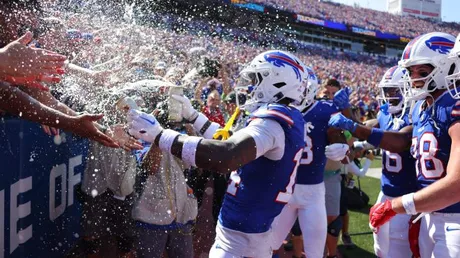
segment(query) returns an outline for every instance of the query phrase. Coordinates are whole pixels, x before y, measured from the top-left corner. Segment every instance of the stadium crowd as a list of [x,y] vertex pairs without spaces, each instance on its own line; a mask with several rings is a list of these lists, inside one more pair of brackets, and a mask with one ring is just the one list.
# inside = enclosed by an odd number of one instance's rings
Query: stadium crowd
[[379,11],[358,7],[354,7],[327,1],[305,0],[296,1],[286,0],[271,0],[267,1],[261,0],[254,0],[253,2],[273,6],[279,9],[284,9],[301,14],[316,18],[330,20],[344,24],[357,26],[371,30],[377,30],[398,35],[412,38],[422,34],[434,31],[443,31],[455,35],[460,31],[460,26],[456,23],[449,23],[436,21],[409,16],[401,16]]

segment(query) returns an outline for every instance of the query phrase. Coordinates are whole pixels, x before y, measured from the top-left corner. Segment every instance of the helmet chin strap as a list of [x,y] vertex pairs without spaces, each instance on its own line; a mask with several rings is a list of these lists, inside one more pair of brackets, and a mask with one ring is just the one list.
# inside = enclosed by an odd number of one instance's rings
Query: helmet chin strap
[[431,106],[431,118],[435,127],[435,128],[439,130],[440,129],[436,122],[435,118],[434,120],[435,114],[435,107],[436,103],[434,98],[431,94],[427,94],[429,95],[425,98],[428,99],[426,98],[430,98],[434,101],[433,102]]

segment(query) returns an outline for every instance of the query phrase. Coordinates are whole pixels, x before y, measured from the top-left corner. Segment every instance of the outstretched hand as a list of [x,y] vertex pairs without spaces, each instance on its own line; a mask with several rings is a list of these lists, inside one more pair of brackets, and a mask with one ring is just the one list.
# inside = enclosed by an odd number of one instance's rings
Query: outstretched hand
[[71,126],[71,128],[66,128],[66,130],[70,131],[82,137],[90,139],[99,142],[105,146],[115,148],[120,148],[119,144],[115,142],[116,141],[102,132],[95,127],[95,122],[99,120],[103,117],[103,114],[84,114],[72,118],[74,121]]
[[117,125],[111,126],[107,133],[107,135],[111,136],[119,145],[122,148],[127,151],[138,150],[144,149],[143,148],[143,147],[141,143],[140,143],[126,132],[124,125],[118,124]]
[[335,128],[339,129],[346,130],[350,131],[351,133],[355,132],[358,125],[354,121],[347,118],[343,115],[340,113],[337,114],[332,116],[331,117],[328,123],[329,126]]
[[26,86],[36,88],[43,90],[48,90],[48,88],[40,83],[45,82],[60,82],[59,74],[61,76],[64,72],[63,68],[66,57],[51,51],[26,46],[32,41],[32,32],[28,32],[18,39],[12,42],[0,50],[0,60],[3,60],[0,64],[0,79],[13,84]]
[[340,90],[334,94],[333,103],[341,110],[343,110],[349,108],[351,105],[349,99],[349,97],[352,91],[351,88],[350,88],[347,87]]

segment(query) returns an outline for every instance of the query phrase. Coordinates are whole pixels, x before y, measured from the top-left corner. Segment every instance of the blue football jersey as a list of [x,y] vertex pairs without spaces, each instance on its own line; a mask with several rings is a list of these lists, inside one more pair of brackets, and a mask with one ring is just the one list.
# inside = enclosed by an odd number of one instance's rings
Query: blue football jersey
[[328,144],[327,130],[329,129],[328,122],[331,116],[339,112],[339,109],[330,101],[321,100],[323,101],[316,101],[308,110],[303,113],[303,117],[306,123],[304,130],[304,139],[306,143],[300,163],[297,174],[296,184],[309,185],[314,184],[318,184],[324,181],[324,168],[326,163],[325,148]]
[[251,115],[251,119],[258,118],[272,119],[278,122],[282,126],[285,136],[285,147],[283,157],[279,160],[271,160],[263,156],[239,168],[237,172],[232,172],[227,190],[219,216],[219,222],[226,228],[246,233],[260,233],[268,231],[274,219],[280,212],[289,199],[293,190],[297,168],[299,164],[304,143],[303,139],[304,123],[301,113],[296,108],[275,104],[272,104],[259,108],[255,113]]
[[[417,182],[416,175],[415,160],[412,156],[409,149],[408,150],[400,153],[395,153],[383,150],[382,159],[382,168],[381,187],[382,191],[386,196],[395,197],[401,196],[408,193],[415,192],[417,189]],[[386,115],[379,111],[377,118],[380,128],[386,131],[398,131],[405,127],[410,125],[409,116],[408,112],[395,123],[395,116],[391,114]]]
[[[455,122],[460,120],[460,101],[453,99],[449,93],[447,91],[435,101],[433,105],[426,107],[425,100],[418,101],[414,106],[412,118],[414,127],[412,141],[411,152],[416,160],[417,176],[419,187],[423,188],[428,186],[439,179],[443,178],[446,174],[446,170],[449,158],[452,141],[448,133],[449,127]],[[460,202],[438,211],[445,213],[460,213]]]

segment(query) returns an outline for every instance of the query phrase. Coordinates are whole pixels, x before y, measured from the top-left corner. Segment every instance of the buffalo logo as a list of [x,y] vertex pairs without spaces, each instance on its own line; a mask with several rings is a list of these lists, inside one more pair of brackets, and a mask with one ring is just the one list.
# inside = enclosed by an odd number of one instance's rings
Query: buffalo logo
[[311,68],[310,67],[306,67],[309,79],[316,81],[317,81],[317,78],[315,74]]
[[437,52],[441,54],[448,54],[454,46],[455,42],[443,37],[435,36],[433,37],[432,37],[426,41],[425,42],[426,46],[432,50]]
[[385,76],[386,81],[387,80],[391,80],[394,74],[398,67],[397,66],[393,66],[395,67],[390,68],[387,72]]
[[267,62],[271,63],[277,67],[285,67],[286,65],[292,67],[292,68],[296,74],[297,79],[302,82],[302,78],[300,72],[300,71],[304,72],[303,68],[298,61],[293,59],[287,55],[280,52],[271,52],[266,54],[265,53],[264,57]]

